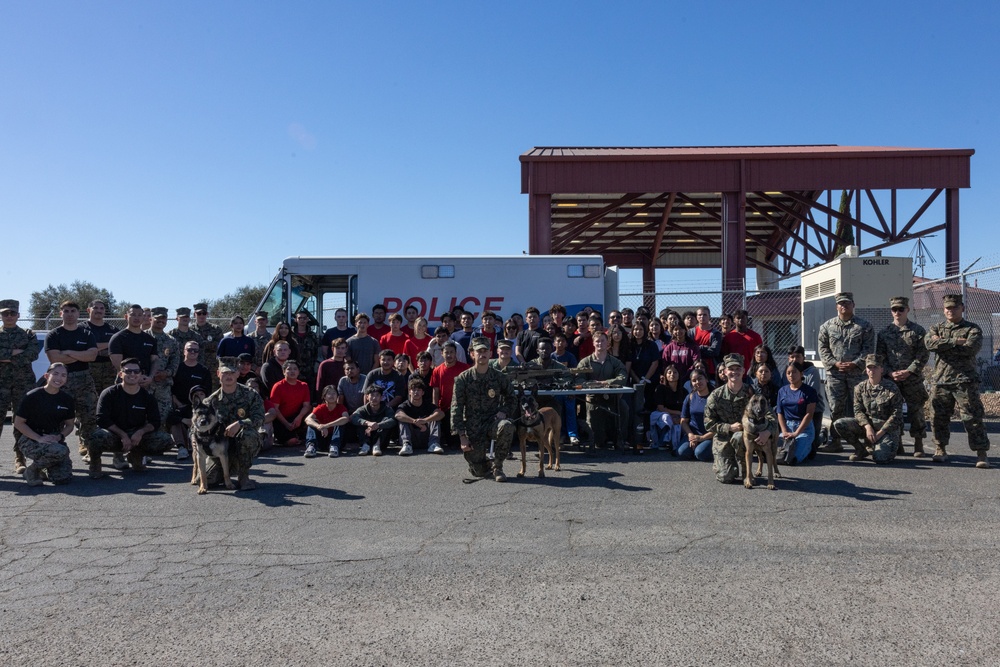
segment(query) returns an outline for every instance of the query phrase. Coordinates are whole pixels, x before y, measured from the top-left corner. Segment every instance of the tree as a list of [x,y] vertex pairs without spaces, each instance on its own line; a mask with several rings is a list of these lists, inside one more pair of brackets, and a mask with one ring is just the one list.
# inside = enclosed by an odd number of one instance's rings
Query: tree
[[107,303],[109,317],[117,317],[124,309],[126,302],[116,300],[110,290],[98,287],[92,283],[85,281],[75,281],[68,286],[64,284],[54,286],[50,284],[43,290],[32,292],[30,300],[29,312],[34,320],[33,327],[42,330],[49,328],[47,318],[60,319],[59,307],[62,302],[69,300],[78,303],[84,313],[92,300],[98,299]]
[[235,315],[239,315],[245,318],[250,317],[263,297],[266,290],[266,284],[242,286],[218,299],[202,299],[208,305],[210,314],[214,317],[231,317]]

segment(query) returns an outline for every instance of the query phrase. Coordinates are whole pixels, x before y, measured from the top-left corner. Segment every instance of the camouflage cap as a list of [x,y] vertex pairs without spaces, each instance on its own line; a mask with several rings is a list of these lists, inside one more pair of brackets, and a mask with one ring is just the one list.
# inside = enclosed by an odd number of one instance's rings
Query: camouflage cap
[[168,309],[165,307],[155,307],[151,309],[151,313],[154,318],[162,317],[165,318],[168,316]]
[[176,309],[177,317],[181,317],[185,316],[189,317],[191,314],[191,309],[187,307],[180,307]]
[[744,359],[742,355],[737,353],[731,353],[724,356],[723,363],[724,367],[728,367],[735,366],[744,367]]
[[510,340],[504,339],[500,339],[497,343],[497,348],[512,348],[513,346]]
[[196,314],[202,312],[208,313],[208,307],[206,303],[197,303],[193,305],[193,310]]
[[961,294],[948,294],[943,297],[943,305],[946,307],[963,306],[964,302]]
[[890,298],[890,307],[902,307],[904,308],[909,307],[909,299],[906,297],[898,296]]
[[262,311],[257,311],[254,315],[255,318],[261,318],[268,319],[269,315],[267,311],[260,310]]
[[839,304],[839,303],[844,302],[854,302],[853,292],[838,292],[835,296],[835,302]]
[[238,359],[235,357],[223,357],[218,359],[218,368],[220,372],[239,372],[238,363]]
[[865,363],[866,367],[873,367],[871,366],[882,367],[882,356],[875,354],[868,354],[865,358]]
[[12,299],[5,299],[0,301],[0,312],[10,311],[15,312],[19,312],[19,301]]
[[490,340],[486,337],[476,337],[471,340],[470,345],[470,350],[484,349],[489,350],[490,348]]

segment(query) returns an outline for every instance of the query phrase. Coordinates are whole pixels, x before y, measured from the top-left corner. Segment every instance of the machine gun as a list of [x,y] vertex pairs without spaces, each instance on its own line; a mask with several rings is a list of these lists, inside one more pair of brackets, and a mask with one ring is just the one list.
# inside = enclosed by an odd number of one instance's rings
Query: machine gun
[[553,389],[570,389],[575,385],[577,376],[588,375],[594,371],[590,368],[578,369],[555,368],[545,369],[535,365],[508,367],[505,372],[515,387],[522,390]]

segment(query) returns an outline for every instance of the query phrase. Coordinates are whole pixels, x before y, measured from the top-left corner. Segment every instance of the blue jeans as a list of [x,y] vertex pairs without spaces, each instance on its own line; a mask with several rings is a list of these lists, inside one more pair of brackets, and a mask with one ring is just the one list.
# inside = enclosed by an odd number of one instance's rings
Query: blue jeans
[[562,397],[559,399],[562,404],[563,410],[563,426],[569,439],[578,437],[577,426],[576,401],[575,397]]
[[712,446],[712,441],[711,439],[700,442],[692,449],[690,442],[685,435],[676,450],[678,458],[696,459],[700,461],[709,462],[713,461]]
[[[786,456],[778,458],[784,461],[791,461],[794,457],[795,463],[802,463],[810,453],[813,441],[815,437],[815,430],[814,423],[810,422],[806,429],[791,442],[787,441],[783,442],[783,449],[788,450]],[[786,420],[786,425],[789,431],[795,431],[802,421],[790,420]]]
[[674,418],[671,414],[663,412],[653,412],[650,416],[650,432],[652,436],[652,447],[656,449],[666,446],[668,446],[675,451],[680,446],[683,435],[680,424],[680,418]]
[[330,445],[340,447],[342,435],[340,427],[334,427],[332,431],[326,436],[322,436],[319,430],[308,426],[306,434],[306,445],[311,444],[320,449],[328,449]]

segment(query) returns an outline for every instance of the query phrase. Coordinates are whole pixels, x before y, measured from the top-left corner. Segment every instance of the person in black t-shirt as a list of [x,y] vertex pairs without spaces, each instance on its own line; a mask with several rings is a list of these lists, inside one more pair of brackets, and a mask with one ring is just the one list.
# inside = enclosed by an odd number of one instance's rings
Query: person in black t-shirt
[[94,380],[88,369],[89,364],[97,358],[98,347],[95,337],[90,331],[79,325],[79,306],[75,302],[66,301],[59,305],[63,324],[49,332],[45,339],[44,350],[51,363],[63,363],[67,366],[68,377],[65,389],[73,396],[78,421],[77,432],[81,456],[87,457],[87,439],[97,426],[95,412],[97,397]]
[[98,428],[92,435],[88,443],[90,462],[90,475],[93,480],[101,477],[101,454],[106,451],[124,453],[129,463],[137,471],[144,471],[143,456],[153,454],[161,454],[171,447],[172,441],[169,435],[159,430],[160,423],[159,408],[153,396],[139,385],[143,373],[138,360],[130,358],[122,361],[119,376],[121,383],[105,389],[98,400],[97,415]]
[[441,421],[444,417],[444,412],[431,401],[424,398],[428,387],[418,378],[411,378],[408,383],[408,400],[400,404],[396,411],[395,416],[400,428],[400,438],[402,445],[400,456],[412,455],[414,445],[427,448],[428,453],[444,454],[444,451],[440,444],[440,433]]
[[72,465],[69,448],[65,443],[65,437],[74,430],[75,414],[73,397],[60,389],[67,383],[68,373],[64,364],[58,362],[50,365],[44,376],[45,385],[28,392],[21,401],[14,418],[14,426],[21,434],[17,444],[24,456],[32,461],[22,473],[29,486],[37,486],[43,483],[43,475],[54,484],[64,484],[70,482],[72,475]]
[[155,362],[158,358],[156,354],[157,348],[155,338],[141,328],[143,317],[143,309],[139,304],[134,304],[129,307],[127,316],[128,328],[117,333],[112,337],[109,343],[109,352],[111,360],[117,371],[121,370],[122,360],[126,358],[133,358],[139,363],[142,373],[139,384],[144,388],[148,388],[152,382],[151,371]]
[[98,354],[95,360],[90,364],[89,369],[95,383],[95,389],[98,394],[106,388],[114,383],[116,371],[110,360],[108,349],[110,340],[119,328],[105,321],[107,310],[107,304],[100,300],[92,300],[88,309],[89,319],[81,323],[82,327],[86,328],[94,335],[98,349]]

